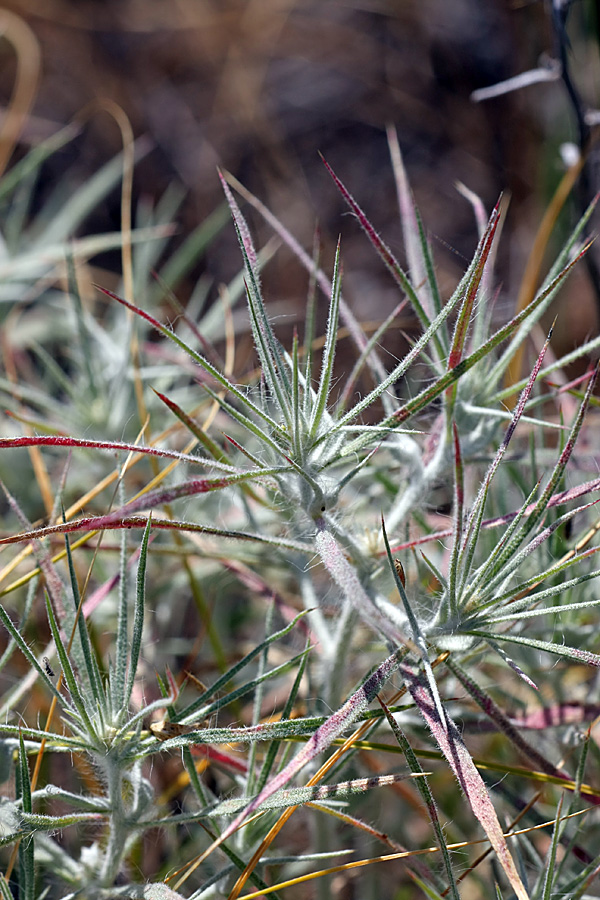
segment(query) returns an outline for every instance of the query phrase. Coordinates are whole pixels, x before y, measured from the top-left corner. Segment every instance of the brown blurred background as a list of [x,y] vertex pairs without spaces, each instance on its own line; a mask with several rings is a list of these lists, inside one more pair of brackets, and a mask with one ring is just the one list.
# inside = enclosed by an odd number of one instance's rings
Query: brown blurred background
[[[477,104],[470,99],[471,92],[537,66],[541,53],[556,51],[556,35],[543,2],[488,0],[236,0],[18,0],[3,5],[23,17],[41,44],[42,76],[32,116],[23,134],[20,150],[68,122],[93,100],[111,98],[126,111],[136,136],[147,135],[153,147],[135,170],[135,201],[148,194],[157,199],[173,180],[185,187],[186,199],[178,218],[179,241],[223,201],[215,169],[219,164],[232,172],[310,248],[315,221],[319,221],[328,249],[324,262],[329,267],[334,242],[342,231],[346,294],[360,318],[379,318],[397,302],[397,291],[345,207],[318,157],[322,152],[396,253],[403,254],[385,126],[395,124],[411,182],[433,245],[443,287],[448,291],[462,272],[478,240],[472,210],[454,187],[460,180],[479,195],[489,211],[502,189],[512,197],[500,255],[499,281],[507,304],[513,302],[537,225],[563,170],[558,148],[562,141],[578,140],[575,118],[563,82],[542,83]],[[122,148],[119,130],[106,114],[93,115],[79,137],[44,168],[44,182],[49,186],[67,170],[73,179],[84,179]],[[570,60],[586,104],[594,106],[598,71],[594,3],[574,3],[569,22]],[[593,293],[583,266],[568,289],[570,342],[597,331]],[[307,281],[286,250],[278,252],[266,275],[267,297],[302,302]],[[215,283],[232,277],[241,265],[231,227],[209,249],[194,276],[207,272]],[[89,229],[119,229],[119,191],[115,191],[86,224]],[[8,43],[0,43],[0,98],[5,105],[12,89],[15,57]],[[270,236],[268,228],[254,215],[247,213],[260,245]],[[576,219],[577,200],[567,208],[562,231]],[[181,286],[182,300],[191,286]]]

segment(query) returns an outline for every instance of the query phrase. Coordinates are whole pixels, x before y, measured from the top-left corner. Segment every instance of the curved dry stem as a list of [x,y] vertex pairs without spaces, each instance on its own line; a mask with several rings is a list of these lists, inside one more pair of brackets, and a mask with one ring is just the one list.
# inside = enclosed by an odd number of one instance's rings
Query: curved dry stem
[[17,68],[12,96],[0,132],[0,176],[4,172],[27,119],[37,92],[41,64],[39,43],[34,33],[22,18],[9,10],[0,10],[0,34],[11,43],[17,57]]

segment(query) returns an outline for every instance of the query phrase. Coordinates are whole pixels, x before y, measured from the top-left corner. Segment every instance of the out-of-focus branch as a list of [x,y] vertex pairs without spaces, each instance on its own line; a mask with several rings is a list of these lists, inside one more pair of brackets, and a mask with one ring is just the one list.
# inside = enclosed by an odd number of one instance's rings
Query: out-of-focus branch
[[[588,109],[573,79],[571,62],[569,54],[570,43],[567,31],[567,20],[574,0],[552,0],[549,4],[554,40],[554,56],[543,60],[540,66],[498,83],[472,92],[471,99],[475,102],[479,102],[543,82],[562,81],[566,90],[576,123],[578,135],[578,149],[583,161],[575,190],[580,214],[584,211],[597,193],[599,188],[595,174],[594,160],[596,153],[593,149],[592,127],[600,123],[600,110]],[[586,263],[594,291],[598,310],[600,315],[600,269],[596,255],[593,251],[586,255]]]

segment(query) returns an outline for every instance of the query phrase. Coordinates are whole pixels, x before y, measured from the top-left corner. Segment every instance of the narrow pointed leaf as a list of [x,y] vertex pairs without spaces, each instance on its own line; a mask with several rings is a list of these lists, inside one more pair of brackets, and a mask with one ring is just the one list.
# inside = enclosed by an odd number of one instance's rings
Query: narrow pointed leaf
[[68,536],[65,534],[65,542],[73,599],[74,608],[77,619],[77,628],[83,656],[85,663],[85,672],[90,689],[100,711],[105,712],[105,700],[101,677],[97,661],[92,648],[83,612],[80,593]]
[[31,175],[38,170],[44,161],[78,136],[81,131],[81,126],[70,123],[46,139],[33,146],[23,158],[12,164],[10,169],[7,173],[3,173],[0,183],[0,202],[4,199]]
[[498,655],[503,661],[507,665],[532,689],[538,691],[539,689],[535,683],[521,668],[503,649],[499,647],[496,641],[489,640],[488,645],[492,651]]
[[336,346],[339,314],[339,304],[341,292],[340,241],[338,238],[332,282],[332,290],[322,363],[321,373],[316,400],[313,407],[310,429],[311,438],[318,432],[325,411],[333,374],[333,366]]
[[219,172],[222,187],[231,211],[244,261],[247,296],[255,345],[260,358],[265,378],[279,405],[281,413],[286,419],[288,426],[291,426],[291,388],[286,372],[283,356],[276,338],[272,330],[261,295],[257,258],[248,227],[223,175]]
[[[461,300],[460,294],[456,292],[426,329],[410,350],[396,367],[377,383],[376,387],[358,402],[343,416],[334,424],[337,429],[352,422],[357,418],[377,400],[406,373],[413,363],[418,358],[435,335],[454,310]],[[399,410],[388,416],[379,424],[385,427],[392,427],[399,424]],[[443,387],[435,393],[435,397],[453,382],[452,373],[448,373],[433,384],[443,383]],[[344,451],[344,455],[355,451]],[[426,391],[417,396],[425,396]]]
[[300,439],[301,429],[300,423],[302,414],[300,400],[300,366],[298,336],[296,329],[294,329],[292,353],[292,393],[291,397],[292,405],[292,420],[293,424],[292,433],[294,449],[294,457],[300,460],[302,451]]
[[306,418],[309,416],[312,387],[313,355],[313,345],[316,329],[316,297],[317,275],[319,268],[320,238],[320,231],[316,227],[313,244],[313,266],[309,274],[309,281],[305,320],[303,344],[304,354],[304,380],[305,386],[303,411]]
[[533,649],[542,650],[564,659],[568,659],[591,666],[600,667],[600,656],[589,651],[558,644],[529,637],[514,635],[509,632],[500,632],[494,633],[481,630],[464,630],[466,634],[492,640],[519,644]]
[[430,662],[425,638],[407,596],[404,584],[392,557],[384,520],[382,515],[382,530],[388,561],[394,577],[397,589],[401,597],[406,615],[411,627],[413,640],[419,652],[433,699],[434,698],[440,722],[444,723],[446,715],[441,699]]
[[[590,493],[600,490],[600,479],[594,479],[554,495],[548,502],[548,509],[555,508]],[[397,552],[416,547],[422,544],[442,540],[452,535],[452,529],[448,528],[433,532],[406,542],[402,542],[394,545],[393,552]],[[517,517],[531,515],[537,505],[531,502],[525,509],[484,520],[481,527],[488,529],[495,528],[513,521]]]
[[[231,174],[227,173],[228,182],[258,211],[291,250],[310,275],[314,275],[317,283],[325,296],[330,297],[332,286],[324,272],[320,269],[315,269],[315,263],[294,237],[272,213],[250,192],[245,189]],[[359,352],[363,351],[366,344],[366,338],[362,329],[345,301],[341,295],[340,300],[340,314]],[[368,363],[376,383],[386,377],[387,372],[374,350],[369,356]]]
[[129,620],[129,604],[126,553],[127,549],[127,532],[123,531],[121,535],[120,556],[119,601],[117,617],[117,626],[115,656],[115,666],[110,672],[110,681],[112,705],[115,713],[120,710],[124,711],[126,694],[126,685],[129,638],[128,628]]
[[543,900],[551,900],[553,893],[553,886],[555,882],[557,873],[556,868],[557,855],[559,838],[562,830],[561,815],[563,803],[563,795],[561,795],[556,812],[555,826],[553,832],[551,844],[547,854],[545,869],[545,875],[542,896]]
[[125,703],[129,702],[133,688],[137,670],[142,641],[144,618],[146,572],[147,563],[148,545],[152,523],[149,517],[143,536],[138,566],[136,589],[136,599],[128,674],[125,696]]
[[211,389],[208,385],[204,385],[204,390],[218,403],[222,410],[226,412],[246,430],[255,435],[264,445],[272,450],[279,457],[284,457],[286,451],[289,453],[291,449],[289,435],[285,432],[283,436],[277,435],[275,437],[266,431],[260,424],[255,422]]
[[[404,297],[382,322],[380,326],[376,329],[368,340],[363,350],[360,354],[347,378],[337,404],[336,409],[336,416],[341,416],[348,405],[357,381],[360,374],[366,364],[370,354],[374,348],[380,344],[383,337],[390,328],[406,305],[407,301]],[[388,390],[392,391],[393,387]]]
[[404,165],[396,131],[393,126],[388,126],[387,131],[388,145],[394,173],[405,249],[411,281],[422,298],[422,305],[429,318],[441,309],[441,304],[437,284],[433,276],[433,267],[428,250],[422,243],[422,230]]
[[[453,369],[447,372],[390,416],[379,422],[380,426],[387,427],[404,422],[429,404],[474,366],[512,333],[516,326],[525,320],[531,313],[537,304],[541,303],[547,293],[542,293],[532,303],[491,336],[483,345],[463,360]],[[337,425],[347,423],[371,404],[379,393],[377,389],[356,405]],[[590,244],[587,244],[575,260],[568,265],[548,288],[547,292],[555,290],[589,249]],[[344,449],[344,455],[357,452],[366,442],[364,438],[358,438]],[[408,368],[405,363],[414,351],[413,349],[396,370]],[[426,334],[414,346],[420,350]],[[450,311],[447,304],[442,313],[445,319]],[[396,375],[394,381],[400,376]]]
[[228,671],[213,683],[197,700],[190,704],[176,716],[175,721],[180,722],[189,718],[208,705],[207,701],[213,696],[221,691],[229,682],[233,682],[237,675],[241,671],[269,645],[285,636],[307,615],[309,611],[302,611],[291,622],[282,629],[269,636],[262,642],[256,646],[237,663],[232,666]]
[[14,624],[6,612],[4,607],[0,606],[0,620],[29,663],[38,673],[56,699],[62,703],[63,698],[52,681],[48,676],[44,668],[38,661]]
[[[486,615],[486,623],[495,624],[508,621],[512,622],[518,620],[536,617],[543,615],[559,615],[564,612],[579,611],[584,612],[591,608],[600,604],[600,598],[577,603],[563,604],[547,607],[541,607],[513,612],[511,607],[511,613],[503,615]],[[590,580],[600,576],[600,571],[587,575],[556,586],[546,591],[533,594],[528,599],[528,603],[538,603],[547,597],[552,597],[562,593],[570,587],[577,587],[585,580]]]
[[326,168],[345,201],[357,219],[375,249],[396,282],[407,295],[424,329],[428,327],[430,321],[410,280],[390,250],[380,237],[354,198],[334,172],[325,159],[321,157]]
[[[204,524],[170,519],[157,518],[152,519],[153,528],[166,530],[218,535],[224,538],[254,542],[288,550],[298,551],[305,554],[314,554],[314,546],[281,537],[270,537],[263,534],[247,532]],[[0,539],[0,544],[17,543],[52,534],[72,533],[82,531],[97,531],[109,528],[114,530],[139,528],[144,530],[148,520],[145,516],[125,516],[117,519],[107,516],[98,516],[80,519],[67,523],[63,523],[38,529],[33,532]]]
[[222,489],[261,476],[270,476],[280,471],[280,467],[261,472],[249,472],[217,479],[193,479],[176,485],[158,488],[130,501],[123,507],[101,516],[91,517],[45,527],[29,532],[0,539],[0,543],[12,543],[33,538],[39,538],[56,533],[69,533],[76,530],[101,529],[109,529],[115,527],[125,527],[124,522],[131,521],[136,512],[171,503],[178,499],[184,498]]
[[552,327],[539,354],[528,381],[522,391],[503,439],[490,465],[482,482],[466,527],[462,553],[465,560],[462,574],[463,580],[467,577],[470,567],[478,536],[486,500],[491,483],[498,468],[505,454],[528,401],[537,378],[552,335]]
[[[301,659],[293,685],[282,712],[281,720],[286,721],[291,715],[306,668],[309,657],[306,651]],[[272,742],[266,753],[257,784],[257,789],[259,792],[263,789],[267,782],[274,764],[277,755],[279,751],[279,747],[276,742]],[[305,650],[308,651],[310,648],[307,641]]]
[[485,785],[453,721],[446,714],[446,722],[440,721],[433,698],[428,687],[417,673],[402,663],[401,670],[417,708],[428,725],[467,798],[475,815],[481,824],[512,887],[519,900],[530,900],[519,875]]
[[[25,838],[19,842],[19,898],[26,900],[35,900],[35,883],[34,840]],[[32,812],[31,784],[27,756],[22,735],[20,735],[19,744],[19,774],[18,783],[22,805],[22,821],[26,820],[26,816]]]
[[490,255],[499,219],[499,201],[492,213],[485,232],[481,240],[474,259],[474,264],[465,292],[465,296],[458,314],[447,365],[448,370],[457,366],[462,358],[468,330],[471,320],[473,310],[487,261]]
[[499,583],[511,577],[521,564],[530,556],[559,529],[567,522],[571,521],[578,513],[597,504],[600,500],[596,500],[579,508],[571,510],[557,519],[550,525],[540,531],[519,551],[515,553],[504,568],[499,570],[494,576],[486,580],[486,587],[489,592],[493,591]]
[[156,394],[160,399],[188,429],[198,441],[212,457],[221,462],[231,465],[230,461],[222,450],[196,422],[182,410],[180,406],[168,397],[159,391],[155,390]]
[[49,597],[46,593],[46,607],[48,619],[62,668],[65,681],[69,691],[70,698],[89,734],[93,741],[97,739],[96,730],[91,721],[87,706],[80,691],[79,687],[59,630]]
[[[575,227],[568,240],[562,248],[548,274],[534,301],[537,312],[534,316],[533,321],[537,321],[539,317],[548,306],[558,288],[557,279],[560,275],[561,269],[566,270],[570,265],[569,261],[575,247],[585,233],[587,225],[597,205],[599,195],[596,195],[586,209]],[[491,383],[497,384],[509,366],[519,347],[530,333],[530,327],[524,324],[515,334],[490,373]],[[536,300],[543,297],[543,301],[540,305]],[[581,254],[576,252],[575,259],[579,259]],[[560,364],[564,367],[564,357]]]
[[[491,551],[471,577],[468,586],[463,587],[463,595],[465,602],[474,595],[478,588],[485,580],[490,570],[495,571],[495,567],[506,547],[520,527],[523,519],[527,517],[527,510],[530,514],[537,508],[531,501],[538,492],[540,486],[539,481],[533,488],[521,507],[514,517],[511,516],[506,530]],[[472,555],[475,550],[476,538],[472,543],[470,551]],[[479,511],[483,513],[483,505]]]
[[398,650],[387,658],[339,710],[334,713],[309,739],[292,760],[269,783],[227,827],[220,836],[200,858],[205,858],[232,835],[249,815],[277,791],[281,789],[311,761],[330,746],[333,740],[345,731],[367,707],[390,677],[399,667],[404,651]]
[[[442,856],[449,885],[449,893],[455,900],[459,900],[459,894],[447,846],[447,842],[440,823],[436,805],[427,780],[424,776],[416,780],[416,785],[426,806]],[[402,750],[412,773],[422,775],[423,771],[409,742],[388,708],[380,697],[378,698],[392,731]]]
[[505,546],[502,552],[494,562],[493,575],[505,564],[511,565],[511,559],[527,533],[533,530],[544,515],[549,502],[562,476],[573,451],[577,438],[583,424],[588,405],[600,372],[600,364],[595,367],[594,375],[590,380],[584,397],[570,431],[567,442],[549,478],[546,486],[540,496],[531,514],[523,519],[521,525],[512,538]]
[[446,662],[446,665],[475,701],[485,714],[505,736],[528,762],[532,768],[535,767],[547,774],[562,780],[570,780],[568,773],[552,764],[540,751],[526,740],[511,720],[500,708],[488,692],[484,691],[470,675],[464,669],[450,657]]
[[96,285],[97,289],[114,299],[140,317],[147,321],[158,331],[182,349],[199,365],[237,399],[240,403],[248,408],[277,432],[283,434],[283,429],[262,409],[251,401],[247,395],[241,391],[204,357],[195,351],[171,330],[145,311],[101,286]]
[[453,619],[458,618],[457,585],[458,566],[461,555],[461,548],[463,528],[464,486],[464,469],[457,426],[453,421],[454,463],[454,492],[453,515],[453,539],[449,570],[447,589],[450,615]]

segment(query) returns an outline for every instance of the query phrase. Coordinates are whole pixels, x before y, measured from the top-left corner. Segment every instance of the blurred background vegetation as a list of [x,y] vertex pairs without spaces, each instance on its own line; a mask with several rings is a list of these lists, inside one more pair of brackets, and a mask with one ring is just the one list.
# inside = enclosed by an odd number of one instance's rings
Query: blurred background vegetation
[[[113,120],[93,106],[95,101],[113,100],[126,112],[136,137],[146,137],[150,149],[135,167],[134,204],[147,197],[157,198],[175,183],[186,193],[177,217],[179,242],[222,204],[216,165],[229,169],[310,247],[316,220],[320,225],[329,265],[338,233],[342,230],[346,294],[361,320],[381,319],[396,302],[396,290],[353,221],[342,217],[342,203],[318,157],[320,151],[346,182],[395,251],[400,251],[401,238],[385,126],[395,124],[416,199],[430,230],[442,284],[454,285],[476,243],[476,229],[471,207],[455,190],[459,180],[481,197],[488,211],[502,190],[510,197],[500,269],[500,296],[512,306],[539,221],[564,170],[559,148],[564,141],[580,142],[576,111],[561,78],[474,103],[471,93],[541,65],[565,51],[584,109],[593,108],[598,100],[597,2],[554,3],[568,15],[564,36],[546,3],[501,0],[328,0],[15,0],[2,6],[23,18],[39,48],[41,68],[32,109],[21,134],[17,155],[75,118],[83,125],[78,138],[48,160],[37,186],[38,204],[66,172],[70,181],[81,184],[122,148],[121,135]],[[556,331],[562,349],[596,331],[595,292],[584,267],[579,268],[561,302],[569,307]],[[184,301],[201,274],[215,285],[234,276],[240,266],[233,230],[226,227],[176,294]],[[287,251],[280,251],[265,272],[267,298],[304,304],[305,276]],[[85,222],[88,231],[119,230],[120,195],[118,186]],[[7,41],[0,43],[0,102],[6,107],[14,87],[15,51]],[[263,222],[250,216],[260,246],[270,235]],[[575,198],[566,213],[567,226],[588,196]],[[118,254],[95,260],[106,269],[119,269]],[[590,155],[587,195],[598,189]]]

